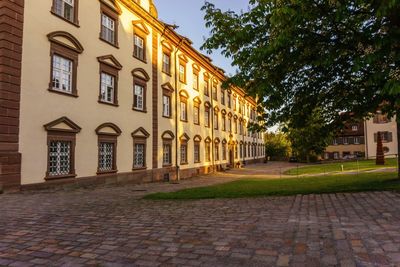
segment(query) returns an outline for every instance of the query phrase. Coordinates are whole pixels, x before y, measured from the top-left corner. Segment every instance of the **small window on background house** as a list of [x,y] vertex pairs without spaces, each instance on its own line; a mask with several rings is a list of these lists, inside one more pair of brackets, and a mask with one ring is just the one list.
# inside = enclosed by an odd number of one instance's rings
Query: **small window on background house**
[[228,107],[231,108],[231,94],[228,92],[227,98],[228,97],[227,99],[228,103]]
[[170,74],[171,70],[171,64],[170,66],[171,61],[171,57],[170,54],[168,54],[164,52],[163,53],[163,60],[162,71],[167,74]]
[[49,167],[48,176],[54,177],[67,175],[71,174],[71,156],[72,154],[71,149],[72,145],[70,141],[62,141],[54,140],[49,143],[49,157],[48,161],[49,163]]
[[353,125],[352,127],[352,131],[358,131],[358,126],[357,125]]
[[101,37],[104,40],[114,45],[116,44],[116,21],[105,13],[102,13]]
[[345,137],[343,139],[343,144],[347,145],[348,143],[348,139],[349,138]]
[[360,137],[354,137],[354,144],[360,144]]
[[134,36],[134,57],[142,61],[146,60],[145,59],[145,39],[140,36],[136,34]]

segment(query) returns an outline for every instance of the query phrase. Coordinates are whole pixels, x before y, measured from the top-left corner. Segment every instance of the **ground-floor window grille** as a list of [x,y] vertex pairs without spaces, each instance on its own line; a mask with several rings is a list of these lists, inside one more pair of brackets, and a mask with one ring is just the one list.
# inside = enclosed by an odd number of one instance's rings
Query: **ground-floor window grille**
[[145,167],[145,145],[143,144],[135,144],[134,149],[134,168],[141,168]]
[[58,176],[67,175],[71,173],[71,142],[67,141],[51,141],[49,147],[49,175],[54,176]]
[[108,171],[112,171],[114,168],[113,164],[114,160],[113,158],[114,156],[114,144],[112,143],[101,142],[99,145],[99,171],[103,172]]

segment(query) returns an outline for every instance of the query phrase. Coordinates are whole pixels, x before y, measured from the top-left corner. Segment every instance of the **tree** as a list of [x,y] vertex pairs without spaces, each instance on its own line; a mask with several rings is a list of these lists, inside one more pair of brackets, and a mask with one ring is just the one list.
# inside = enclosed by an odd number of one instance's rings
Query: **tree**
[[260,111],[266,110],[261,118],[268,126],[281,122],[302,120],[301,114],[310,114],[317,107],[322,108],[322,116],[329,125],[339,125],[343,117],[338,114],[351,111],[355,118],[365,118],[376,112],[378,108],[392,116],[397,114],[398,141],[400,139],[400,0],[250,0],[250,5],[248,10],[239,14],[231,11],[223,12],[207,1],[204,6],[206,25],[211,31],[211,36],[205,42],[202,48],[207,50],[221,49],[224,55],[233,59],[233,65],[237,66],[239,71],[225,82],[224,87],[232,84],[245,88],[250,95],[258,95],[262,101]]
[[266,133],[264,139],[265,142],[265,146],[266,156],[270,157],[271,160],[285,160],[290,156],[291,152],[291,146],[290,142],[287,137],[283,132],[279,132],[275,133],[271,132],[270,133]]
[[[319,107],[309,114],[305,114],[302,119],[295,120],[287,122],[287,127],[284,128],[284,131],[287,132],[288,137],[292,145],[292,149],[295,154],[299,157],[299,159],[304,161],[309,162],[311,157],[316,158],[322,154],[331,141],[333,134],[331,127],[325,123],[324,118],[320,115],[322,115],[322,111]],[[298,115],[295,117],[299,117]]]

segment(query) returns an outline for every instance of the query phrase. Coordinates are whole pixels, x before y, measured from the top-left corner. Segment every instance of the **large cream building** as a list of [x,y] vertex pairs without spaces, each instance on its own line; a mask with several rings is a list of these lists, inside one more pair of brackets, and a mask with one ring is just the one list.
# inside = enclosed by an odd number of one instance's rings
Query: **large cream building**
[[3,65],[0,79],[2,104],[0,122],[1,137],[0,148],[1,170],[0,183],[5,187],[12,187],[70,182],[74,183],[97,182],[142,181],[146,182],[167,179],[181,179],[230,167],[261,161],[264,156],[261,134],[248,132],[247,125],[256,121],[256,101],[239,88],[221,89],[221,83],[225,80],[224,72],[212,64],[211,59],[194,50],[189,39],[176,33],[173,26],[161,22],[158,18],[156,8],[151,0],[49,0],[31,1],[13,0],[0,4],[0,16],[6,19],[5,32],[0,61]]

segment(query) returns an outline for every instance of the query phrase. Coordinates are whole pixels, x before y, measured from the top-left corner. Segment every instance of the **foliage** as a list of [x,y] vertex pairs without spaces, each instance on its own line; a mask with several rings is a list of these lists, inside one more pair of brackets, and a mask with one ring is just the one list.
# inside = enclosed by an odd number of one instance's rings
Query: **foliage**
[[382,168],[396,167],[396,158],[388,158],[384,166],[378,166],[375,164],[375,160],[366,160],[354,161],[336,162],[325,164],[318,164],[305,166],[291,169],[286,171],[285,174],[290,175],[295,175],[300,174],[298,175],[309,174],[319,174],[333,172],[342,172],[342,165],[344,171],[353,171],[357,172],[358,170],[362,171],[369,170],[374,170]]
[[309,114],[301,114],[296,121],[295,119],[289,121],[284,129],[292,145],[293,153],[297,155],[301,161],[310,162],[311,157],[315,162],[319,155],[321,155],[329,144],[333,133],[331,128],[327,126],[322,116],[322,110],[318,108],[314,110]]
[[395,173],[362,173],[359,175],[342,175],[299,178],[273,179],[245,179],[223,184],[205,187],[186,189],[180,191],[167,193],[156,193],[145,196],[145,199],[161,200],[162,199],[176,200],[193,199],[232,198],[256,197],[265,196],[285,196],[301,194],[315,194],[328,193],[351,192],[371,191],[394,190],[400,190],[400,182],[396,178]]
[[270,132],[272,133],[266,133],[265,136],[265,147],[266,155],[271,158],[269,159],[272,160],[285,160],[290,156],[291,152],[291,145],[287,137],[284,133],[280,132],[274,133]]

